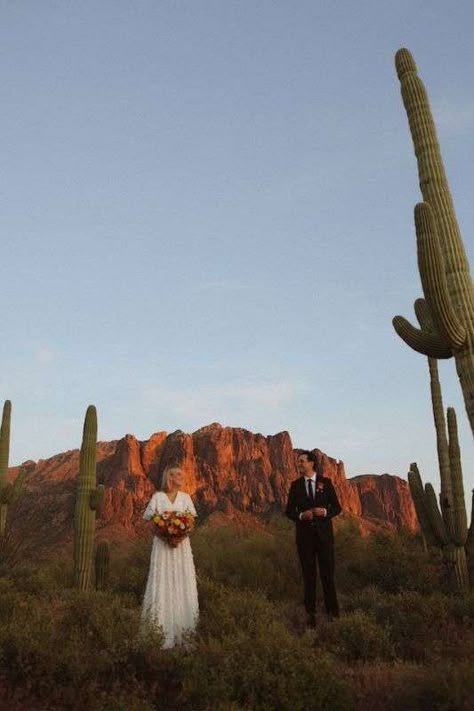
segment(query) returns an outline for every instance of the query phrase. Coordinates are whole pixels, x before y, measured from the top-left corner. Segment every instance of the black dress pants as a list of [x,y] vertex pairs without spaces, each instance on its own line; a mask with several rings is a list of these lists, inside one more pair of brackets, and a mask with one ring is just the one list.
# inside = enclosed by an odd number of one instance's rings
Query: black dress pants
[[302,569],[304,584],[304,605],[308,614],[314,613],[316,609],[316,592],[317,570],[318,566],[322,586],[326,613],[335,616],[339,616],[339,608],[334,578],[334,552],[332,540],[321,542],[316,528],[312,527],[302,540],[297,541],[297,548]]

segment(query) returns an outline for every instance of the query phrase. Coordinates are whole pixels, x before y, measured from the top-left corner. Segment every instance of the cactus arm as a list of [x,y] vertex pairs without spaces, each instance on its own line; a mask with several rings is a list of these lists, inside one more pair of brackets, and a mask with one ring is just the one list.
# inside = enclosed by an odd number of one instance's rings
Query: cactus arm
[[436,334],[415,327],[406,319],[402,316],[398,315],[392,319],[393,326],[396,332],[409,347],[423,355],[439,359],[446,359],[451,358],[453,354],[451,348],[444,338]]
[[422,481],[416,463],[411,463],[408,477],[409,487],[414,504],[417,517],[423,534],[428,545],[433,547],[439,545],[436,537],[434,533],[426,510],[424,493]]
[[438,545],[445,546],[450,542],[446,527],[438,507],[436,496],[433,486],[429,483],[425,483],[425,500],[426,510],[434,533],[438,541]]
[[447,282],[443,259],[433,215],[429,203],[418,203],[415,207],[415,225],[417,238],[418,258],[419,271],[426,300],[431,306],[433,317],[438,327],[438,331],[446,335],[448,341],[453,349],[463,348],[466,338],[466,329],[460,322],[452,306],[448,290]]
[[99,508],[103,500],[105,492],[105,488],[102,484],[93,489],[90,493],[89,505],[92,510],[97,511]]
[[432,316],[429,309],[428,305],[425,299],[420,297],[414,301],[414,310],[418,321],[422,329],[426,331],[431,333],[435,332]]
[[450,539],[454,537],[455,531],[453,497],[451,473],[449,455],[448,440],[446,432],[446,423],[442,398],[441,386],[438,375],[438,367],[436,359],[428,358],[428,362],[430,375],[430,387],[433,413],[436,435],[436,441],[440,478],[441,485],[440,494],[440,505],[443,519]]
[[467,525],[467,516],[465,502],[462,469],[455,410],[451,407],[447,411],[448,430],[449,440],[449,454],[453,500],[454,526],[453,541],[458,546],[465,546],[468,532]]

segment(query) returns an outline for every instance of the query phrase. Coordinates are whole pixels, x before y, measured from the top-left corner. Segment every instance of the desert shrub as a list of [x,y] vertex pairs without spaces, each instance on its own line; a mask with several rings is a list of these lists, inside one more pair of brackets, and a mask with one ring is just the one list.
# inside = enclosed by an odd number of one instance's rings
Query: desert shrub
[[[424,596],[417,592],[407,591],[394,595],[383,594],[373,588],[369,588],[359,593],[354,599],[354,604],[366,611],[370,611],[375,617],[377,623],[387,629],[394,644],[396,653],[399,658],[421,660],[427,658],[438,648],[449,620],[448,597],[440,593],[435,593],[429,596]],[[435,641],[439,642],[436,647]]]
[[349,614],[344,615],[330,623],[326,623],[318,628],[318,644],[322,642],[325,648],[329,650],[340,660],[350,662],[367,661],[377,659],[392,659],[394,655],[394,649],[387,629],[378,625],[373,615],[367,612],[357,610]]
[[120,593],[127,593],[134,596],[137,603],[141,603],[145,588],[150,559],[152,543],[151,536],[128,543],[125,547],[115,544],[111,546],[110,559],[110,589]]
[[17,597],[13,613],[8,621],[0,625],[0,641],[2,653],[2,668],[5,679],[14,686],[19,685],[40,700],[66,705],[81,704],[90,708],[104,708],[103,693],[109,693],[118,704],[119,698],[135,697],[145,702],[146,696],[136,675],[133,661],[142,642],[138,636],[138,610],[124,606],[123,601],[115,596],[79,593],[75,591],[68,591],[52,605],[50,600],[22,594]]
[[364,588],[373,585],[388,593],[395,593],[407,590],[411,590],[429,594],[432,590],[443,589],[443,570],[441,558],[435,554],[425,552],[418,538],[405,533],[377,533],[364,538],[355,538],[352,547],[343,547],[336,537],[337,573],[338,579],[341,583],[341,589],[345,591]]
[[410,683],[405,679],[394,679],[394,710],[404,708],[413,711],[471,711],[473,705],[472,701],[474,696],[474,670],[470,661],[454,665],[449,662],[444,661],[439,664],[418,670],[417,674],[411,676]]
[[388,597],[386,593],[382,592],[379,588],[374,585],[370,585],[361,589],[357,589],[348,594],[343,594],[344,606],[344,610],[347,612],[351,612],[355,610],[362,610],[371,613],[376,611],[379,606],[384,604]]
[[242,530],[232,525],[224,526],[217,529],[205,526],[198,528],[192,538],[193,551],[198,573],[236,589],[254,590],[262,593],[272,600],[281,600],[294,599],[300,595],[298,584],[300,576],[299,566],[294,545],[294,534],[291,529],[273,524],[266,529]]
[[449,597],[449,608],[451,613],[456,621],[463,622],[474,623],[474,589],[461,595],[457,595]]
[[[39,708],[50,703],[53,708],[124,709],[152,709],[157,707],[211,709],[236,707],[298,709],[309,703],[316,709],[344,709],[350,707],[346,685],[338,680],[333,661],[322,652],[314,652],[308,639],[295,637],[284,627],[278,608],[258,592],[234,590],[200,577],[201,618],[197,635],[189,641],[190,647],[162,650],[160,636],[151,632],[139,636],[139,608],[133,596],[108,593],[85,593],[68,589],[54,600],[18,592],[10,616],[0,620],[0,646],[3,679],[13,688],[22,688],[27,699],[36,699],[31,707]],[[15,595],[10,586],[4,584],[0,597]]]
[[50,598],[61,594],[64,589],[72,586],[73,576],[73,568],[71,559],[63,556],[56,556],[48,560],[36,562],[33,566],[31,561],[24,560],[20,566],[12,572],[11,576],[14,581],[15,589],[19,592],[32,595]]
[[203,578],[200,584],[200,594],[204,604],[199,627],[197,653],[186,658],[186,671],[184,676],[183,697],[192,709],[237,708],[268,709],[346,709],[351,708],[350,698],[345,684],[339,678],[333,662],[325,652],[311,649],[310,636],[298,638],[291,634],[282,623],[278,608],[258,592],[230,590],[222,585]]
[[[423,692],[432,703],[431,708],[464,708],[464,684],[469,690],[471,681],[466,664],[469,654],[474,654],[474,594],[454,596],[434,592],[438,570],[413,538],[386,536],[363,539],[348,524],[336,532],[338,588],[344,614],[331,624],[320,619],[316,633],[306,631],[306,615],[300,602],[302,584],[292,524],[281,517],[270,521],[265,528],[243,531],[233,526],[218,528],[201,526],[194,532],[192,542],[198,575],[200,620],[197,632],[186,647],[162,651],[159,634],[139,635],[139,613],[150,557],[149,538],[113,548],[110,592],[84,594],[70,588],[72,562],[70,554],[31,566],[24,561],[0,579],[0,660],[3,684],[16,691],[23,690],[26,708],[75,708],[150,711],[159,707],[228,710],[247,709],[354,708],[348,689],[354,690],[356,700],[367,711],[422,707]],[[458,669],[451,694],[447,675],[435,680],[433,671],[443,664]],[[370,672],[379,685],[370,694]]]
[[0,577],[9,576],[14,569],[21,565],[24,559],[31,551],[31,547],[30,542],[20,536],[15,532],[11,530],[8,526],[3,536],[0,536]]
[[17,597],[17,593],[14,585],[14,581],[10,578],[0,578],[0,624],[7,622],[12,616]]

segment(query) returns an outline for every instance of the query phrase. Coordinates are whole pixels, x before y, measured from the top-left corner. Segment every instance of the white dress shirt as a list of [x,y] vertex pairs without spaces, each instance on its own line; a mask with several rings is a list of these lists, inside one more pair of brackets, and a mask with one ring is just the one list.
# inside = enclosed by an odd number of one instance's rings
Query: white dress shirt
[[[304,476],[306,491],[309,497],[309,492],[308,481],[312,481],[312,488],[313,498],[315,497],[316,491],[316,472],[310,477]],[[328,515],[327,514],[327,509],[324,509],[324,516]],[[301,520],[302,514],[301,512],[299,515],[300,520]]]

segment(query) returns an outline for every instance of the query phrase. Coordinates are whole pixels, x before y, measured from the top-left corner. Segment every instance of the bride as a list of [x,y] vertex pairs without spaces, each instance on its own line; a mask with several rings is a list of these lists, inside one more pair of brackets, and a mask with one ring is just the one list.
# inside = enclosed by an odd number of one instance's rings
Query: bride
[[[142,628],[149,626],[162,629],[164,637],[163,648],[169,648],[182,641],[184,634],[195,629],[199,612],[195,568],[189,538],[185,536],[174,546],[154,535],[148,576],[141,613]],[[173,466],[165,468],[162,478],[161,490],[154,493],[142,517],[148,521],[157,513],[166,511],[191,512],[195,517],[196,511],[190,495],[180,490],[183,478],[181,468]]]

